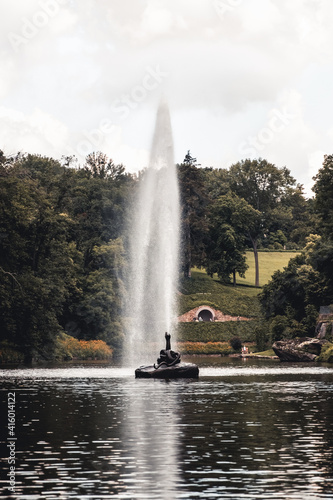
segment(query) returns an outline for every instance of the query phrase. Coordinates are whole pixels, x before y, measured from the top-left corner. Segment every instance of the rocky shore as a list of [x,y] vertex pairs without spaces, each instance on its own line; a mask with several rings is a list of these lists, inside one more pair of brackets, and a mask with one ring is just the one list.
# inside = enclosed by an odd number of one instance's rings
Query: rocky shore
[[327,344],[327,340],[323,339],[305,337],[303,338],[296,338],[283,341],[278,341],[273,344],[272,348],[281,361],[294,362],[309,362],[313,361],[320,355],[321,351],[323,345]]

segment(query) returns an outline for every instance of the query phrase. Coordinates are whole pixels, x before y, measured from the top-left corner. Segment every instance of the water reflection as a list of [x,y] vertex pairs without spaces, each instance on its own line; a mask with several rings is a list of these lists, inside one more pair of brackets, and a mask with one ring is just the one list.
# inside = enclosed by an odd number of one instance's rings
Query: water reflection
[[[64,369],[2,370],[1,416],[6,415],[7,391],[15,389],[17,397],[17,463],[17,497],[24,499],[84,498],[165,499],[229,498],[266,499],[277,498],[300,499],[332,498],[333,472],[333,369],[314,365],[244,364],[234,362],[230,365],[202,366],[200,379],[196,381],[135,380],[131,371],[107,367],[76,367]],[[1,487],[6,488],[6,479],[2,479]]]
[[180,481],[178,464],[179,458],[178,406],[177,385],[158,380],[148,382],[144,380],[137,380],[135,386],[127,385],[124,392],[127,396],[128,406],[123,423],[123,429],[122,440],[128,443],[129,457],[127,464],[128,471],[121,477],[127,486],[127,492],[125,498],[153,498],[169,500],[175,497],[178,485]]

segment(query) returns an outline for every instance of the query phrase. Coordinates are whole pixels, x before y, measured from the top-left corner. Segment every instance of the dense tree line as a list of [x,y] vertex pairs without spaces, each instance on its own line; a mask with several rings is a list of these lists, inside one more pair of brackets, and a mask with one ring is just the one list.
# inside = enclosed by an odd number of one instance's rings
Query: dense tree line
[[[122,343],[121,311],[126,265],[128,208],[142,177],[127,174],[123,165],[116,165],[102,153],[95,153],[88,156],[84,165],[76,166],[74,158],[64,157],[61,162],[37,155],[23,154],[7,157],[0,151],[0,291],[1,341],[22,350],[27,360],[38,357],[52,358],[54,339],[63,331],[79,339],[100,339],[117,349]],[[310,331],[319,305],[333,300],[332,265],[332,157],[327,157],[315,180],[315,199],[306,200],[301,186],[297,185],[287,168],[279,168],[263,159],[241,161],[226,169],[201,168],[189,150],[182,163],[178,165],[181,207],[182,273],[189,278],[192,266],[204,267],[210,275],[216,273],[223,282],[236,284],[237,274],[243,276],[246,271],[245,251],[252,248],[257,266],[256,280],[259,285],[258,249],[304,249],[303,254],[292,261],[284,272],[276,274],[260,295],[266,317],[271,323],[276,336],[287,335],[292,324],[295,331]]]
[[[259,295],[264,318],[268,321],[265,327],[270,329],[272,340],[308,335],[314,336],[320,305],[333,304],[333,155],[325,156],[323,165],[314,179],[314,198],[306,199],[301,185],[297,184],[286,167],[279,168],[263,159],[240,161],[228,169],[196,168],[189,153],[179,168],[182,173],[181,188],[183,212],[189,214],[188,235],[186,241],[190,241],[192,248],[183,254],[183,268],[185,275],[192,265],[204,267],[209,274],[217,273],[222,281],[236,283],[236,274],[243,276],[246,271],[245,251],[252,247],[255,261],[256,275],[256,285],[259,286],[259,272],[258,249],[296,249],[302,252],[282,271],[277,271]],[[197,205],[201,211],[199,219],[195,218]]]
[[246,270],[245,257],[245,249],[253,249],[256,273],[256,286],[259,286],[259,272],[258,249],[300,249],[304,247],[308,235],[317,232],[317,217],[312,200],[306,200],[301,185],[297,185],[287,168],[279,168],[263,159],[242,161],[233,165],[228,169],[198,168],[189,151],[182,164],[178,165],[180,182],[183,230],[183,270],[186,277],[192,265],[205,268],[209,274],[217,273],[223,282],[230,282],[231,276],[236,284],[236,273],[243,275]]
[[78,169],[71,166],[72,159],[66,158],[63,165],[52,159],[34,155],[20,155],[10,158],[0,155],[0,281],[1,340],[5,340],[12,346],[19,346],[28,360],[34,357],[52,358],[53,342],[59,332],[64,331],[80,339],[103,339],[116,348],[121,342],[122,332],[120,321],[122,275],[124,267],[124,251],[122,238],[128,200],[133,190],[134,178],[125,173],[123,165],[115,165],[102,153],[88,155],[85,166]]

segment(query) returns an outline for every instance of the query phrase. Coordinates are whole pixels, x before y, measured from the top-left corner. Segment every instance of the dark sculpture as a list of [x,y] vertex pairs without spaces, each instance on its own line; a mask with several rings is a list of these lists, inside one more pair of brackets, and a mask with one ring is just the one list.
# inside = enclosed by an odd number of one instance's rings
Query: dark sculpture
[[155,364],[151,366],[143,366],[135,370],[135,374],[136,378],[163,378],[167,379],[172,378],[197,378],[199,373],[197,365],[189,363],[181,363],[181,359],[180,353],[171,350],[171,335],[166,332],[165,334],[166,344],[166,348],[161,350],[159,358],[157,360],[157,365]]
[[154,368],[157,369],[161,367],[162,366],[172,366],[178,363],[180,363],[180,354],[177,352],[171,350],[171,335],[166,332],[165,335],[166,343],[166,347],[165,351],[164,349],[160,351],[160,356],[157,360],[157,367],[154,363]]

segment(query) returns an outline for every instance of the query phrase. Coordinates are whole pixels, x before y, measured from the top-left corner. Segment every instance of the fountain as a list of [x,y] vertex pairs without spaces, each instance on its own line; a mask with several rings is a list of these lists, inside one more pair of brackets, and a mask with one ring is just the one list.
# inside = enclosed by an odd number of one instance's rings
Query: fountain
[[196,364],[188,363],[181,363],[180,357],[180,353],[171,350],[171,340],[170,342],[171,335],[166,332],[165,334],[166,342],[166,349],[162,349],[160,352],[160,356],[157,360],[157,365],[143,366],[135,370],[135,374],[136,378],[162,378],[166,379],[175,378],[197,378],[199,374],[199,370]]
[[[133,219],[130,231],[130,258],[129,277],[127,285],[128,293],[127,317],[131,318],[128,325],[126,360],[133,366],[138,363],[147,363],[155,351],[162,332],[174,332],[176,324],[176,298],[178,267],[180,221],[179,195],[177,174],[173,156],[173,144],[169,111],[166,103],[162,101],[158,109],[148,170],[144,172],[135,204],[132,209]],[[172,357],[169,337],[165,351]],[[182,363],[174,363],[173,370],[180,373],[179,367]],[[154,368],[149,376],[153,376]],[[165,360],[169,363],[170,359]]]

